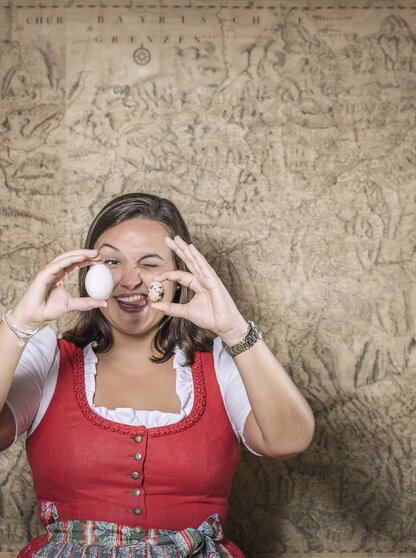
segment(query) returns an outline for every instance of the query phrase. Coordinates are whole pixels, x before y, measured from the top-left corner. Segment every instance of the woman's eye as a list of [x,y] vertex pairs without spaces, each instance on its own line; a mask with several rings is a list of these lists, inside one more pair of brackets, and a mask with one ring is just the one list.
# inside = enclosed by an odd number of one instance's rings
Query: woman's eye
[[154,268],[158,267],[158,264],[143,264],[143,267]]
[[112,259],[108,259],[104,260],[104,262],[106,265],[118,265],[120,262],[118,260]]

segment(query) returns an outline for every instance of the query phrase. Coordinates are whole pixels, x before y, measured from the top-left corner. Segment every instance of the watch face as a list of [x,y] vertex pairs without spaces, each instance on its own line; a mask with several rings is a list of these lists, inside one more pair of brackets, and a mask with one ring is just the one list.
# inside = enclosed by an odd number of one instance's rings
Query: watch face
[[255,333],[256,335],[261,337],[262,334],[261,333],[257,327],[253,322],[249,321],[250,327],[251,325],[251,329],[250,333]]

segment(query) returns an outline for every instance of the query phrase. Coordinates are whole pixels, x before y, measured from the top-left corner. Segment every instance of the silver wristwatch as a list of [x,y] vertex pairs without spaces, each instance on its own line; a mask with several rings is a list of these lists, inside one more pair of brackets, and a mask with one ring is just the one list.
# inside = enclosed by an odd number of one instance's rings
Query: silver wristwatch
[[239,354],[245,351],[254,345],[258,340],[262,339],[262,334],[255,325],[252,321],[248,321],[250,328],[248,332],[244,338],[239,342],[230,347],[226,345],[223,340],[222,344],[227,353],[233,358]]

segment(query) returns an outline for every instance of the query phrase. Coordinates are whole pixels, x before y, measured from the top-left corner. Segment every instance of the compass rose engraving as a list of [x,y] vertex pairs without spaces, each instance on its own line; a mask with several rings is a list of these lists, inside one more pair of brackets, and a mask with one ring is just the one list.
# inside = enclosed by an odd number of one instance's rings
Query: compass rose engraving
[[135,50],[133,54],[133,59],[137,65],[145,65],[149,63],[151,59],[151,54],[149,50],[143,46],[143,42],[140,47]]

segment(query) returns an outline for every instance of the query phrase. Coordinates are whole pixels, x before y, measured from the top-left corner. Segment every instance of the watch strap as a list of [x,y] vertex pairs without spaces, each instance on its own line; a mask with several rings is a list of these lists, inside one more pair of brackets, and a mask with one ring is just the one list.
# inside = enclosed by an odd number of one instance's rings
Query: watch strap
[[239,354],[247,350],[255,344],[258,340],[262,339],[262,334],[257,327],[252,321],[248,321],[249,329],[246,335],[242,340],[235,344],[231,346],[227,346],[223,340],[222,344],[227,353],[233,358]]

